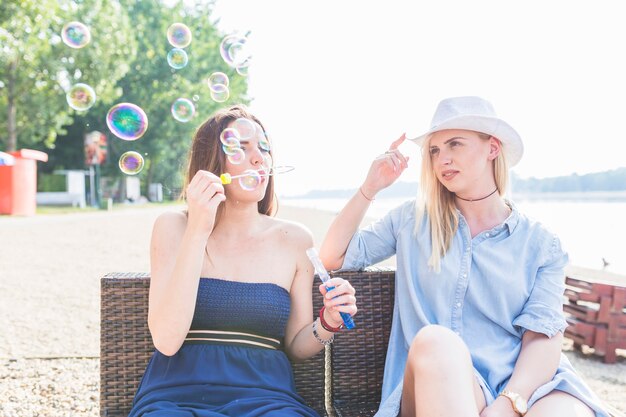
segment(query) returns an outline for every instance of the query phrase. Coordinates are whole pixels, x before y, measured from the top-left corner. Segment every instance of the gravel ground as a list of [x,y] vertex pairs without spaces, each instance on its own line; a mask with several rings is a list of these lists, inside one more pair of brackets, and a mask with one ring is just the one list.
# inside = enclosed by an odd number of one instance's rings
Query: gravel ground
[[[99,416],[99,278],[107,272],[149,270],[149,238],[154,220],[162,211],[176,209],[170,206],[126,209],[104,212],[57,215],[41,215],[30,218],[0,217],[0,417],[61,416]],[[626,353],[622,351],[616,364],[605,365],[600,358],[572,350],[569,345],[563,348],[578,371],[598,396],[617,409],[626,412]],[[282,206],[280,216],[303,222],[311,228],[318,244],[333,214]]]
[[28,359],[0,360],[0,416],[7,417],[28,417],[33,416],[50,417],[99,416],[99,358],[74,359]]

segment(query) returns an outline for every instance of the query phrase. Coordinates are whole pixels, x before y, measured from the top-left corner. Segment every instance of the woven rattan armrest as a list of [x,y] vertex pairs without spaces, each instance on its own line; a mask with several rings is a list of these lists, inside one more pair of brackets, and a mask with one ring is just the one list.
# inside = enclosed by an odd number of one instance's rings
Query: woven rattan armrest
[[331,346],[329,358],[331,362],[330,373],[327,377],[327,382],[333,387],[328,390],[327,404],[330,404],[329,414],[340,416],[372,416],[378,408],[381,394],[383,375],[388,341],[391,329],[395,286],[395,270],[391,268],[370,268],[363,271],[339,271],[332,274],[349,280],[356,291],[359,312],[355,317],[356,328],[339,335]]
[[[149,280],[149,275],[145,273],[110,273],[101,278],[101,316],[100,397],[100,416],[127,416],[131,407],[132,401],[148,361],[154,350],[147,323]],[[324,398],[324,354],[319,354],[311,359],[293,366],[297,391],[309,405],[323,415],[325,407]],[[321,306],[321,297],[314,297],[314,315]],[[314,294],[318,294],[318,283],[313,283]]]

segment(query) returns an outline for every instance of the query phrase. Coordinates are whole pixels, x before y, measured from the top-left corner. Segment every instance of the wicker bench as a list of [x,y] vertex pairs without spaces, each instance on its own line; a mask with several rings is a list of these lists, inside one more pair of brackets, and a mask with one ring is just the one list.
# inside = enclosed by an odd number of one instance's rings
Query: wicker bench
[[[331,348],[302,363],[293,364],[298,393],[323,416],[327,409],[339,416],[358,415],[374,415],[380,396],[387,341],[389,336],[393,305],[394,271],[390,269],[371,269],[363,272],[341,272],[341,276],[351,281],[358,291],[360,311],[355,320],[358,328],[338,336]],[[146,365],[154,349],[147,325],[149,275],[144,273],[110,273],[101,278],[101,335],[100,378],[100,412],[102,416],[126,416]],[[314,297],[314,315],[321,306],[321,297]],[[317,292],[318,282],[314,282],[312,291]]]
[[[356,329],[340,334],[327,350],[302,363],[294,364],[294,372],[298,393],[322,416],[326,415],[342,417],[374,415],[380,399],[387,342],[390,334],[394,295],[395,271],[389,268],[372,268],[365,271],[342,272],[338,274],[350,281],[357,291],[359,303],[359,314],[355,317]],[[149,275],[144,273],[111,273],[101,278],[101,321],[100,412],[102,416],[126,416],[143,372],[154,349],[147,325]],[[320,297],[314,297],[314,314],[320,309]],[[313,283],[313,292],[317,293],[318,282]],[[620,413],[614,412],[613,416],[620,417]]]

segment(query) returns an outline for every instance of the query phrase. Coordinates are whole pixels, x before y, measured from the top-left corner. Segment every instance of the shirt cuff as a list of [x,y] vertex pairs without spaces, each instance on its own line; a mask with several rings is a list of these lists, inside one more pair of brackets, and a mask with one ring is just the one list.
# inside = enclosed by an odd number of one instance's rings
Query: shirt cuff
[[513,325],[515,326],[522,336],[526,330],[529,330],[538,333],[544,334],[550,338],[556,335],[557,333],[562,332],[567,328],[568,324],[562,316],[552,317],[543,316],[543,317],[533,314],[522,314],[513,321]]

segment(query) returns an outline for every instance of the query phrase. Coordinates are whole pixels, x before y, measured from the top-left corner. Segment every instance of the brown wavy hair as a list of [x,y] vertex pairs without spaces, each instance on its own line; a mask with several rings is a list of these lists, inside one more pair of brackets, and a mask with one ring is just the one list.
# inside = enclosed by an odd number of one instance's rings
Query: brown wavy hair
[[[224,172],[226,157],[222,149],[222,144],[220,140],[220,134],[230,123],[239,118],[246,118],[259,124],[265,133],[265,128],[259,119],[250,112],[244,104],[238,104],[227,108],[219,110],[211,116],[196,130],[188,156],[188,167],[181,199],[186,199],[186,189],[198,170],[206,170],[218,176]],[[277,200],[275,194],[273,176],[269,176],[265,196],[258,204],[258,212],[265,215],[274,216],[277,210]],[[270,148],[270,155],[273,156]]]

